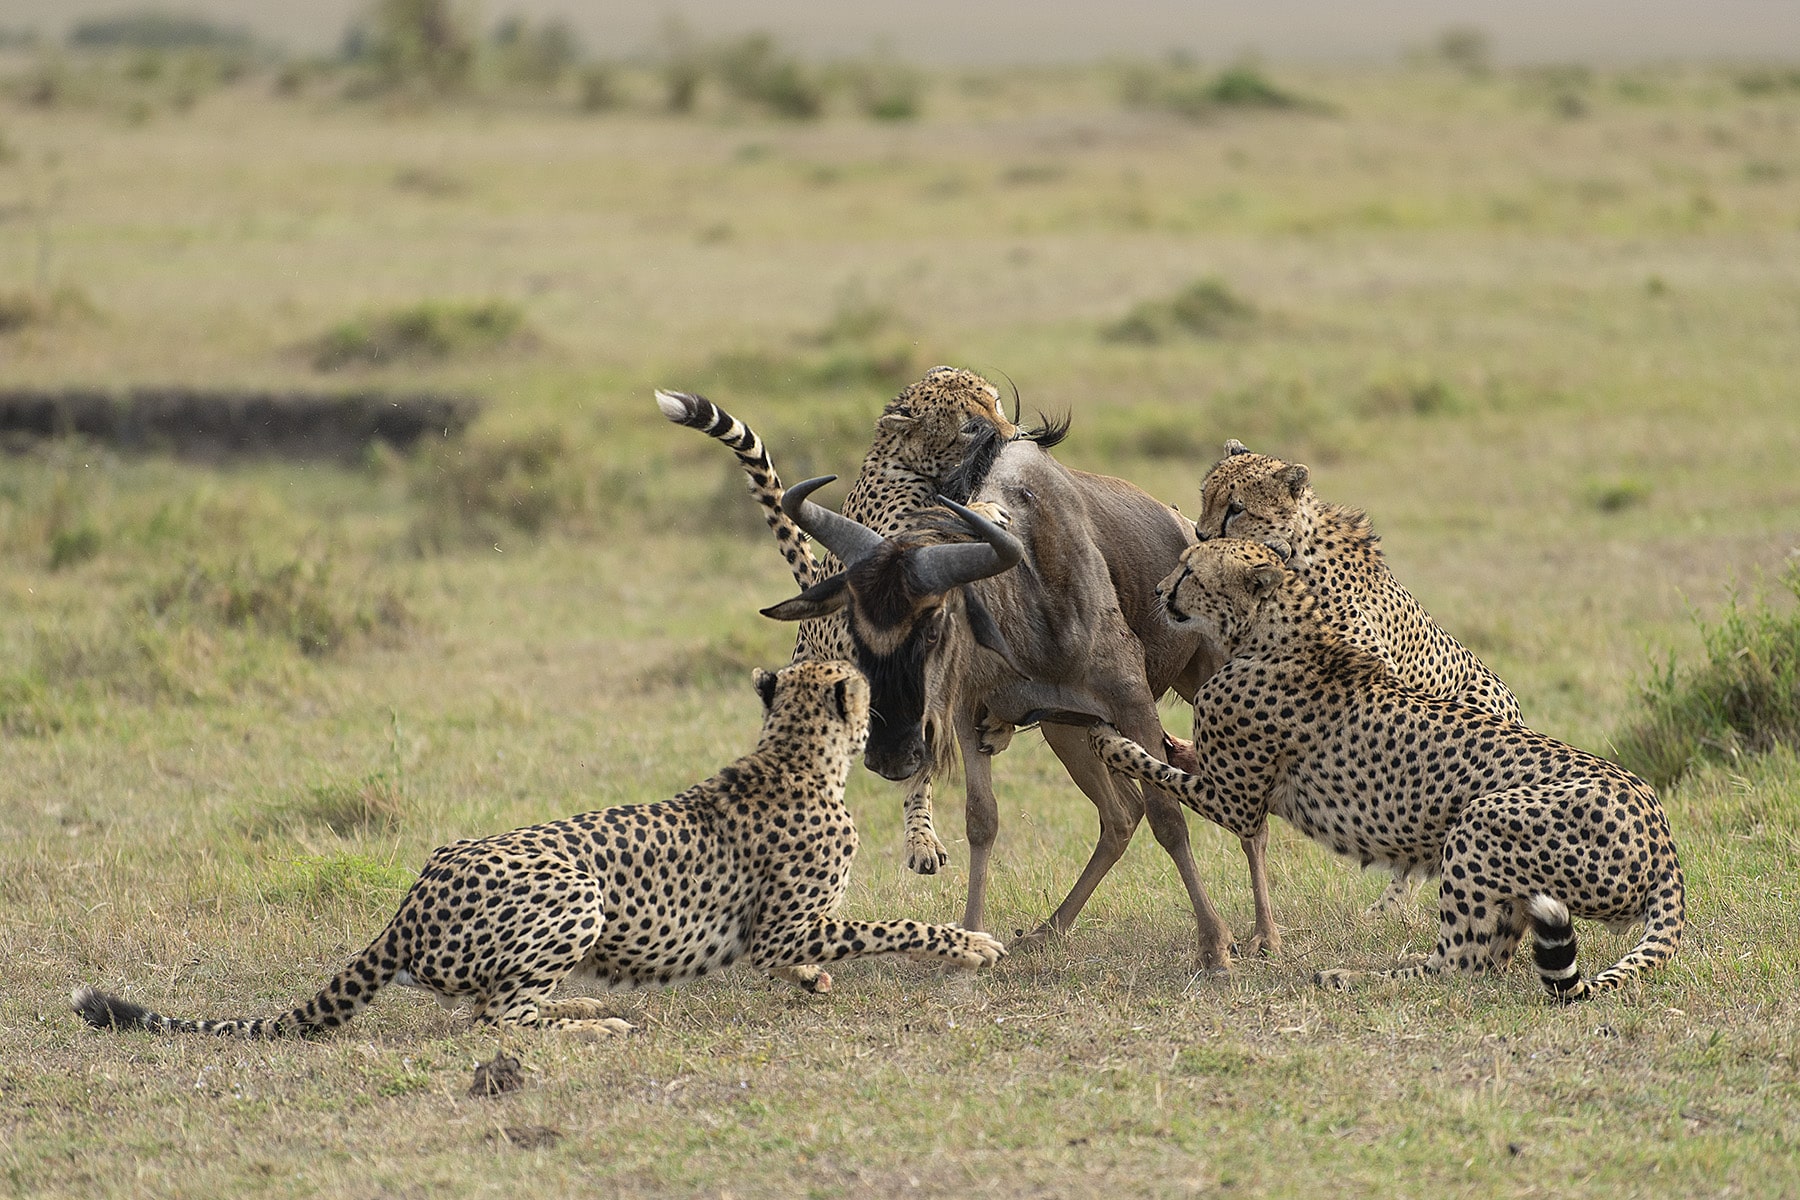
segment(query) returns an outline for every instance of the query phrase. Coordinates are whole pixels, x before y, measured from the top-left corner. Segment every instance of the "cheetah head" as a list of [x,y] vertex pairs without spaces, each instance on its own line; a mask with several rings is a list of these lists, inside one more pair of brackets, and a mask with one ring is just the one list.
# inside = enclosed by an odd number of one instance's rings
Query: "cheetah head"
[[869,684],[853,664],[839,660],[798,662],[773,672],[758,668],[753,672],[752,681],[763,703],[765,736],[778,732],[792,735],[817,730],[822,715],[827,731],[833,731],[849,742],[846,762],[861,750],[867,737],[870,706]]
[[1006,418],[999,406],[1000,391],[981,376],[965,369],[938,365],[901,392],[886,406],[877,426],[879,440],[886,442],[886,454],[893,462],[922,477],[941,483],[949,478],[977,443],[995,438],[1002,444],[1018,435],[1020,427]]
[[1261,543],[1231,538],[1205,540],[1185,551],[1176,569],[1161,581],[1156,590],[1171,623],[1184,628],[1195,628],[1229,659],[1240,647],[1249,631],[1257,627],[1264,606],[1290,576],[1278,554]]
[[1308,469],[1270,456],[1254,453],[1235,440],[1226,443],[1224,458],[1213,467],[1201,484],[1201,511],[1195,522],[1196,535],[1202,542],[1212,538],[1226,537],[1259,542],[1275,551],[1283,562],[1292,558],[1304,541],[1303,520],[1312,503]]

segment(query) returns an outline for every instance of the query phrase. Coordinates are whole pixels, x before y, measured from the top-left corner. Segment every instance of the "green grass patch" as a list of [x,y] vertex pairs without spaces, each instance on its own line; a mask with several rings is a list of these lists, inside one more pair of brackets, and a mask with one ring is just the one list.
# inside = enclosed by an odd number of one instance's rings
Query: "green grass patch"
[[[1618,761],[1658,787],[1667,786],[1700,763],[1738,764],[1747,757],[1782,747],[1800,748],[1800,607],[1772,605],[1764,595],[1745,600],[1733,593],[1716,623],[1697,620],[1704,661],[1683,665],[1673,656],[1643,684],[1639,714],[1614,738]],[[1780,580],[1784,591],[1800,602],[1800,567],[1790,567]]]
[[335,582],[330,559],[298,556],[268,566],[246,556],[221,564],[191,563],[150,590],[141,603],[144,613],[164,626],[212,623],[255,630],[291,645],[307,656],[331,655],[357,636],[403,631],[412,620],[404,600],[393,590],[366,595]]

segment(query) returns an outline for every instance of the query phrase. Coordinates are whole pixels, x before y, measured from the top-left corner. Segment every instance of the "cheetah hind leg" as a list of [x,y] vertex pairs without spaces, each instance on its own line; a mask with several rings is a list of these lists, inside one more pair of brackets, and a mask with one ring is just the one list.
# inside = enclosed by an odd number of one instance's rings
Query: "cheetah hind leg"
[[503,1037],[513,1027],[551,1029],[595,1040],[611,1039],[630,1032],[635,1027],[617,1017],[601,1016],[606,1010],[598,1001],[583,997],[553,1000],[548,997],[554,983],[528,982],[509,982],[496,991],[478,1011],[477,1021],[497,1024]]

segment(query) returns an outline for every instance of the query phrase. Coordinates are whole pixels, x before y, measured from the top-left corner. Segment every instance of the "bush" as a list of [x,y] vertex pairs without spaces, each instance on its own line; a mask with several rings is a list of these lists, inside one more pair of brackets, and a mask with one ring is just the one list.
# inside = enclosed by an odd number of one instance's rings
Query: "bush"
[[719,79],[730,93],[741,100],[762,106],[779,116],[796,119],[810,119],[819,116],[823,109],[825,96],[823,84],[796,59],[783,50],[771,35],[759,32],[746,35],[722,46],[715,54]]
[[440,360],[456,355],[530,343],[522,308],[504,301],[469,303],[427,302],[408,308],[349,320],[327,331],[312,346],[313,366],[320,371],[331,371],[355,365],[377,366],[405,362]]
[[370,66],[378,84],[390,88],[410,88],[445,94],[463,90],[470,80],[475,59],[475,39],[453,0],[374,0],[363,19],[347,32],[344,45],[345,58]]
[[1252,63],[1241,63],[1228,67],[1215,76],[1206,77],[1185,59],[1177,59],[1161,66],[1138,65],[1127,70],[1121,82],[1121,98],[1131,107],[1160,109],[1193,119],[1207,118],[1222,109],[1257,110],[1325,111],[1329,106],[1277,87]]
[[1170,298],[1141,303],[1119,321],[1104,328],[1100,334],[1107,341],[1157,345],[1173,336],[1208,337],[1222,336],[1251,321],[1256,315],[1255,306],[1236,295],[1220,278],[1208,277],[1194,282]]
[[[1800,610],[1775,611],[1762,597],[1746,606],[1733,594],[1716,625],[1697,620],[1706,661],[1692,666],[1680,667],[1673,656],[1644,683],[1640,702],[1643,713],[1615,738],[1617,761],[1660,788],[1669,785],[1702,761],[1729,764],[1782,746],[1800,750]],[[1800,602],[1800,564],[1786,570],[1780,586]]]

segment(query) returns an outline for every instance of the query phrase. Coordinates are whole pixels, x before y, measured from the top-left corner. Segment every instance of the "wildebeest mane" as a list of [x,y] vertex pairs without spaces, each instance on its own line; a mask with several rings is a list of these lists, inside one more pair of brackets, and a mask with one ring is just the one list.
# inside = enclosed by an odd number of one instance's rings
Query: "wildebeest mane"
[[1072,419],[1066,414],[1057,418],[1048,417],[1040,410],[1038,414],[1040,425],[1022,429],[1011,439],[1003,439],[993,426],[986,426],[970,445],[959,464],[944,481],[942,494],[961,503],[968,503],[983,485],[995,461],[1008,441],[1019,440],[1034,442],[1047,451],[1066,438]]

